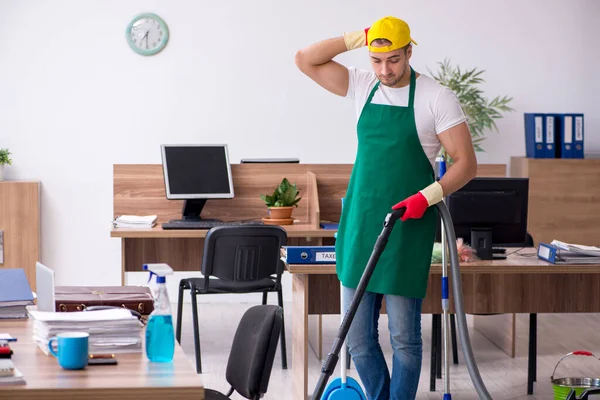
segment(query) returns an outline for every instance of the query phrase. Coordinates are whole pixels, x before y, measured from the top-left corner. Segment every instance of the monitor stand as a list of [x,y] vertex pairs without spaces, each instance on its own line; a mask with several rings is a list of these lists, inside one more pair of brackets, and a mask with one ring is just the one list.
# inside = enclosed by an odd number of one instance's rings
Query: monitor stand
[[212,219],[202,218],[201,215],[203,209],[206,203],[207,199],[188,199],[184,201],[182,212],[182,220],[189,221],[201,221],[199,220],[208,221],[220,221],[217,219]]

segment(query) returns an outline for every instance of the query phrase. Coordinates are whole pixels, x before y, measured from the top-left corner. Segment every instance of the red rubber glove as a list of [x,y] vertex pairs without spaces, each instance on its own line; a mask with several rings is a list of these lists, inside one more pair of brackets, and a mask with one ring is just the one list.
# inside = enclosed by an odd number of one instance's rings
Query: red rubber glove
[[408,219],[418,219],[422,218],[422,217],[429,206],[428,200],[426,198],[421,192],[417,192],[417,193],[398,203],[392,207],[393,211],[399,209],[406,206],[406,210],[404,214],[401,218],[402,221],[406,221]]

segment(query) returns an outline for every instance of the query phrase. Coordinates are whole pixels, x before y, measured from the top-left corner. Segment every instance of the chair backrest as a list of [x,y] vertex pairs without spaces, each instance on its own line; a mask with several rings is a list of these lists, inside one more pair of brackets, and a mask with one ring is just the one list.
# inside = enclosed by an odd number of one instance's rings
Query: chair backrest
[[283,272],[283,264],[281,260],[281,247],[287,245],[287,235],[285,230],[278,226],[261,225],[257,226],[220,226],[212,228],[206,235],[202,265],[202,273],[207,278],[211,276],[230,281],[255,281],[275,275],[280,276]]
[[283,322],[283,309],[275,305],[259,305],[252,307],[246,311],[241,320],[236,331],[226,370],[226,378],[232,388],[247,399],[258,399],[267,392],[268,385],[279,338]]

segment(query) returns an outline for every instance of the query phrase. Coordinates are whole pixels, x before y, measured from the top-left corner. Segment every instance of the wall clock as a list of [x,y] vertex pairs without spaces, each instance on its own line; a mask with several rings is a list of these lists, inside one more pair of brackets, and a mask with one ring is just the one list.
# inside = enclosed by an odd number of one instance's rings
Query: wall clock
[[143,13],[134,17],[128,25],[126,29],[126,38],[128,43],[132,50],[141,55],[148,56],[159,53],[167,44],[169,37],[169,33],[168,28],[164,20],[157,15],[152,13]]

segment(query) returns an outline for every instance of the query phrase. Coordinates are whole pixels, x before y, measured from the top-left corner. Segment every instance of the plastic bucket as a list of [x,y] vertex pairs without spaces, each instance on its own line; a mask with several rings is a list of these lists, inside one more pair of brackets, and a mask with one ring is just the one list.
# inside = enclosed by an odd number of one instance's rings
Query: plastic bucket
[[550,379],[553,386],[554,400],[566,400],[572,389],[575,390],[575,394],[579,397],[585,389],[594,388],[600,388],[600,378],[580,377],[572,377],[554,378],[554,375],[559,364],[566,358],[573,355],[588,356],[592,356],[598,359],[595,355],[590,352],[584,351],[576,351],[567,354],[560,359],[556,365]]

